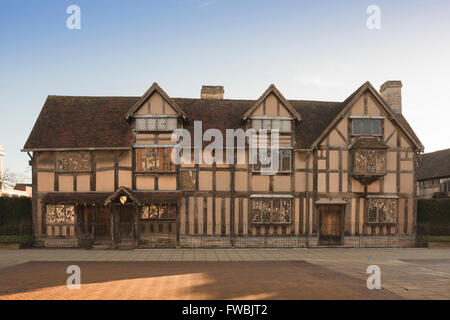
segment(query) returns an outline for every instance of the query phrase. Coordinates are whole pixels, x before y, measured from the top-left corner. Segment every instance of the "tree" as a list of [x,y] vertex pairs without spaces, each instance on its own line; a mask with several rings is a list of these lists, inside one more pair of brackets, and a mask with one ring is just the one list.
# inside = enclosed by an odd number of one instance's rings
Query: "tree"
[[[16,173],[12,171],[8,168],[6,168],[3,172],[0,177],[0,186],[4,185],[13,187],[14,186],[18,183],[24,183],[29,180],[29,176],[27,174],[21,173]],[[28,171],[30,170],[25,170]]]

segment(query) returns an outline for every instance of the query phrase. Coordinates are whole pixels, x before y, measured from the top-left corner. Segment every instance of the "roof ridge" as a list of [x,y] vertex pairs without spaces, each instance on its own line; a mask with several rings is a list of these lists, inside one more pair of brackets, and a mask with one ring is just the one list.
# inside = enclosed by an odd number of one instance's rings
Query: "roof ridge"
[[140,96],[102,96],[84,95],[48,95],[49,98],[140,98]]
[[[117,95],[119,96],[107,95],[104,96],[102,95],[53,95],[55,94],[46,96],[49,98],[140,98],[140,96],[133,96]],[[193,98],[185,97],[172,97],[172,99],[179,99],[190,100],[203,101],[207,100],[222,101],[240,101],[253,102],[257,100],[255,99],[212,99]],[[320,100],[298,99],[286,99],[290,102],[300,102],[323,103],[328,103],[332,104],[343,103],[343,101],[330,101]]]
[[450,148],[445,148],[447,149],[438,150],[434,151],[421,154],[421,156],[423,156],[433,154],[442,152],[446,152],[450,151]]

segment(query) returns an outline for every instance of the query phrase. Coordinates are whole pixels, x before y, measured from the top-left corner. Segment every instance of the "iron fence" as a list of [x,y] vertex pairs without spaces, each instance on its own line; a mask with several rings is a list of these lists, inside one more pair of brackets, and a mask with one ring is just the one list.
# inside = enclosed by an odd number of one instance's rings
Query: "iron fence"
[[392,225],[361,225],[321,224],[314,221],[308,231],[305,224],[300,224],[203,224],[199,222],[191,224],[179,224],[174,220],[156,220],[152,221],[128,222],[114,223],[91,223],[82,227],[67,228],[63,233],[45,235],[44,245],[50,247],[80,247],[97,249],[166,248],[301,248],[324,247],[414,247],[416,243],[416,235],[411,233],[407,234]]
[[[314,220],[308,230],[304,222],[300,224],[204,224],[200,222],[189,224],[183,223],[179,224],[174,220],[153,220],[155,221],[125,222],[113,224],[109,221],[92,223],[81,225],[47,225],[42,228],[43,234],[34,239],[41,242],[45,247],[75,247],[99,249],[162,248],[301,248],[324,247],[387,247],[391,248],[402,247],[427,246],[430,241],[450,241],[450,226],[444,225],[421,224],[417,226],[416,232],[400,230],[394,225],[385,225],[325,224]],[[22,247],[33,244],[33,229],[32,224],[17,224],[13,225],[0,226],[0,243],[20,243]]]

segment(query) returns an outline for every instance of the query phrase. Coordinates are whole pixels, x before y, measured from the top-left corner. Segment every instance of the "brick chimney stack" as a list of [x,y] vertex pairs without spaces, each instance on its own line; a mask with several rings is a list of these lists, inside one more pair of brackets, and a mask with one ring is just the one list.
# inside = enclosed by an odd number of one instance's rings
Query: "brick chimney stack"
[[210,86],[204,85],[202,86],[201,95],[201,99],[216,99],[220,100],[223,99],[224,93],[224,87],[222,86]]
[[398,81],[394,81],[390,80],[391,81],[386,81],[380,88],[380,93],[383,98],[395,113],[402,113],[402,101],[401,94],[402,82],[397,80]]

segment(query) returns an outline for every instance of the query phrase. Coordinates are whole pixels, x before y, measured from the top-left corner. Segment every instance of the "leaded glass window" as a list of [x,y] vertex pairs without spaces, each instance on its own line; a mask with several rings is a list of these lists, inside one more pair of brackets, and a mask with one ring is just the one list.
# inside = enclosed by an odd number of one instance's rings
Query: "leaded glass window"
[[[291,163],[292,151],[289,149],[280,149],[279,151],[278,149],[279,157],[274,160],[278,162],[278,172],[290,172],[291,170]],[[257,155],[257,163],[253,165],[253,171],[257,172],[261,171],[261,168],[270,168],[271,164],[270,163],[266,164],[262,164],[262,162],[266,162],[260,160],[260,154],[258,150]],[[270,162],[271,159],[270,152],[272,151],[268,147],[267,151],[267,155],[269,159]],[[277,167],[276,162],[273,167],[275,168]]]
[[397,203],[396,199],[368,199],[368,204],[367,221],[370,223],[396,223],[396,207]]
[[139,131],[172,131],[176,129],[177,129],[177,119],[175,118],[137,118],[136,121],[136,130]]
[[180,171],[181,177],[181,185],[183,190],[195,191],[196,181],[196,172],[193,170],[189,170],[191,171]]
[[251,222],[258,224],[268,224],[287,223],[291,223],[291,200],[282,198],[267,198],[262,199],[252,199],[252,213]]
[[58,204],[56,205],[46,205],[46,224],[56,224],[60,225],[75,224],[75,205],[68,205]]
[[253,119],[252,122],[252,128],[256,130],[264,129],[271,130],[278,130],[283,133],[288,133],[292,131],[291,120],[271,119]]
[[375,135],[377,136],[382,134],[382,132],[381,119],[361,118],[356,118],[352,119],[352,134],[355,135]]
[[166,172],[175,171],[175,166],[171,159],[172,148],[137,148],[136,151],[136,165],[137,171],[144,172],[150,172],[159,171]]
[[377,149],[371,150],[367,149],[354,150],[354,174],[360,175],[383,174],[385,173],[385,165],[386,151]]
[[141,219],[147,220],[156,219],[176,219],[176,214],[177,210],[175,204],[161,203],[157,203],[148,205],[142,207],[141,212]]
[[81,172],[90,170],[90,156],[88,152],[58,152],[56,159],[56,167],[57,171],[62,172]]

